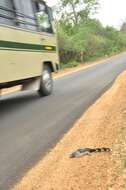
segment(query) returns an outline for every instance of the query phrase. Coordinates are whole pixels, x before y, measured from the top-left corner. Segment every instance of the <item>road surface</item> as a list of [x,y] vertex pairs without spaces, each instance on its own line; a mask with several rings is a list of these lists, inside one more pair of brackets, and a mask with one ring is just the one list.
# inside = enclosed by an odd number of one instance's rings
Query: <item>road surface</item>
[[18,93],[1,98],[0,105],[0,190],[8,190],[13,185],[22,177],[24,173],[41,159],[55,144],[71,127],[72,125],[91,104],[95,102],[98,97],[109,88],[115,79],[126,67],[126,54],[122,55],[102,64],[96,65],[81,71],[71,74],[65,76],[55,80],[55,90],[53,94],[49,97],[44,98],[40,98],[34,93],[27,92],[23,93]]

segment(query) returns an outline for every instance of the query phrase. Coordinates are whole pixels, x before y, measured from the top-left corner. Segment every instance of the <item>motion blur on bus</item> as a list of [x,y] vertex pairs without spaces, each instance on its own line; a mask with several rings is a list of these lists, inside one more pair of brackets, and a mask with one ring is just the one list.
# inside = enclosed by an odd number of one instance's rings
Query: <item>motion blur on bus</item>
[[54,27],[53,23],[54,21],[52,12],[51,8],[47,6],[45,2],[41,0],[1,0],[0,3],[0,92],[5,88],[15,87],[13,86],[21,85],[21,90],[34,90],[38,92],[40,96],[46,96],[51,94],[53,90],[53,85],[52,72],[57,72],[59,69],[59,62],[57,44],[56,36]]

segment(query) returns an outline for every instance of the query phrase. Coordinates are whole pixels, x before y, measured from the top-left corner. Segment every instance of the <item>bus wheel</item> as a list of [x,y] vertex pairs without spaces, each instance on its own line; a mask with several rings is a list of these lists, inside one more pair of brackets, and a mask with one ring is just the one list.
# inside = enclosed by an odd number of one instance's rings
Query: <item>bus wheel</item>
[[53,90],[53,81],[51,73],[51,70],[49,66],[48,65],[44,65],[43,72],[41,78],[40,88],[39,91],[38,90],[40,96],[47,96],[51,94]]

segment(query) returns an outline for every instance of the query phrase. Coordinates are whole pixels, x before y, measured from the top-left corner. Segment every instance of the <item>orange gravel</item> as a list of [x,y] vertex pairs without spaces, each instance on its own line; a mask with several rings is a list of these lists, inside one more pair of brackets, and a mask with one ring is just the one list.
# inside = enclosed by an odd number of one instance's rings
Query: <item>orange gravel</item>
[[[126,91],[126,71],[119,76],[115,83],[110,90],[109,90],[92,106],[89,109],[66,135],[62,139],[56,146],[48,155],[26,174],[19,184],[17,184],[12,190],[118,190],[122,190],[124,186],[122,176],[124,180],[126,176],[124,170],[120,174],[117,170],[121,165],[123,157],[121,152],[125,155],[126,151],[123,140],[126,133]],[[85,156],[80,158],[72,159],[69,158],[69,153],[81,147],[108,147],[113,148],[113,153],[101,153],[93,154],[90,156]],[[120,146],[120,137],[122,142]],[[120,152],[120,147],[122,147]]]

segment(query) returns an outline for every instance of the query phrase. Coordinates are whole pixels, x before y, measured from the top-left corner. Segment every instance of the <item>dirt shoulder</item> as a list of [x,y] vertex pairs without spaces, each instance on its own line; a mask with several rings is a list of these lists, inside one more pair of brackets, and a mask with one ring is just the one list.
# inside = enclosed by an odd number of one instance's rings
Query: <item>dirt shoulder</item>
[[[126,176],[126,71],[120,75],[110,90],[109,90],[92,106],[88,110],[74,126],[64,137],[49,154],[32,169],[28,172],[21,182],[14,187],[13,190],[118,190],[125,190]],[[90,156],[85,156],[80,158],[74,159],[69,159],[69,153],[81,147],[109,147],[113,149],[113,153],[101,153],[93,154]]]

